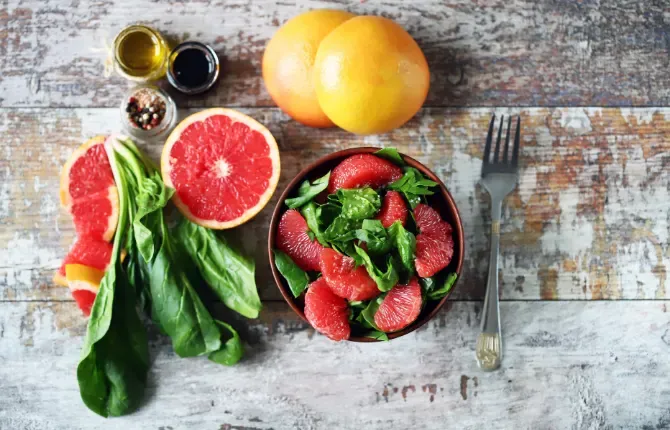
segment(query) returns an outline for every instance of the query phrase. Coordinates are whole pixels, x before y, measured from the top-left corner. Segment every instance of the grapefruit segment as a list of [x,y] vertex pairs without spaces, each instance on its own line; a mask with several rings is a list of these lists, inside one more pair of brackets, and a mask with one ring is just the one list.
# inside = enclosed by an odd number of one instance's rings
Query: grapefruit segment
[[374,316],[374,320],[379,329],[385,332],[392,332],[400,330],[406,327],[416,320],[421,310],[422,305],[421,288],[416,277],[413,277],[407,285],[396,285],[386,296],[383,300]]
[[60,181],[60,194],[61,204],[68,209],[73,200],[95,194],[115,185],[113,175],[104,144],[106,140],[106,136],[96,136],[83,144],[75,150],[63,166]]
[[367,186],[374,188],[378,188],[400,179],[403,174],[402,169],[391,162],[371,154],[357,154],[347,158],[332,170],[328,187],[328,192],[333,193],[342,188],[359,188]]
[[312,240],[308,235],[309,229],[307,223],[301,214],[296,209],[291,209],[284,213],[279,223],[276,240],[278,248],[285,253],[302,269],[306,271],[316,271],[320,270],[321,251],[323,247],[316,239]]
[[342,298],[333,293],[326,282],[322,277],[309,285],[305,298],[305,306],[304,310],[305,316],[311,325],[318,331],[334,341],[339,341],[349,339],[351,330],[348,319],[348,309],[346,301]]
[[400,221],[404,227],[407,219],[408,211],[405,202],[400,194],[396,191],[388,191],[384,197],[380,211],[376,218],[382,222],[382,224],[385,228],[389,228],[395,221]]
[[77,239],[64,259],[60,268],[54,276],[54,282],[59,285],[64,286],[68,286],[66,275],[66,266],[72,264],[79,264],[91,267],[103,271],[105,270],[109,263],[111,258],[113,247],[111,243],[104,241],[83,237]]
[[66,264],[65,269],[67,282],[73,297],[79,307],[86,316],[89,316],[98,291],[100,283],[104,275],[104,271],[91,267],[79,264]]
[[422,204],[418,204],[414,211],[417,226],[420,232],[416,238],[416,258],[415,263],[417,274],[421,277],[429,277],[434,275],[449,265],[453,256],[454,250],[454,244],[452,236],[452,228],[450,224],[442,220],[438,212],[428,205]]
[[321,252],[321,269],[323,277],[334,293],[338,296],[353,301],[357,301],[368,300],[378,296],[381,292],[374,281],[363,266],[356,267],[355,261],[350,257],[341,254],[330,248],[324,248]]
[[278,182],[280,170],[279,152],[275,139],[265,127],[246,115],[230,109],[214,108],[191,115],[181,122],[169,136],[164,146],[161,161],[162,176],[166,185],[175,189],[173,201],[185,217],[197,224],[214,229],[228,229],[246,222],[263,209],[273,194]]
[[88,237],[94,239],[106,241],[111,241],[117,226],[119,213],[118,212],[118,189],[114,186],[107,187],[107,189],[91,195],[74,200],[69,209],[75,228],[77,235],[81,237]]

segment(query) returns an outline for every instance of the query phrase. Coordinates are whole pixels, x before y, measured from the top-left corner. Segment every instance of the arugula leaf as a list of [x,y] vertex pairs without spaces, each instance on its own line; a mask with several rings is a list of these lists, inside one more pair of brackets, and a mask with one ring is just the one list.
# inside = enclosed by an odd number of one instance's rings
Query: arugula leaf
[[193,263],[197,266],[201,276],[222,302],[229,308],[248,318],[257,318],[262,306],[258,293],[255,280],[255,263],[253,259],[246,257],[230,246],[224,237],[216,234],[211,230],[193,223],[186,219],[182,219],[174,231],[174,236],[181,244]]
[[386,270],[382,272],[372,261],[367,252],[355,244],[354,248],[371,278],[375,281],[380,291],[385,292],[390,290],[398,283],[399,277],[398,273],[395,267],[395,261],[391,255],[388,256],[386,260]]
[[308,227],[310,231],[319,242],[324,246],[329,246],[325,238],[324,233],[321,228],[319,224],[319,207],[312,201],[311,201],[301,208],[301,212],[307,223]]
[[309,283],[309,278],[306,272],[301,269],[290,257],[281,251],[275,249],[273,251],[275,259],[275,264],[278,270],[286,280],[288,283],[292,293],[297,299],[307,287]]
[[401,167],[405,166],[406,164],[399,153],[396,148],[388,147],[389,148],[384,148],[373,153],[378,156],[386,159]]
[[402,193],[410,204],[413,210],[420,203],[423,196],[432,195],[435,193],[431,188],[437,187],[437,183],[428,179],[420,172],[416,168],[407,167],[405,170],[405,174],[399,179],[389,185],[389,189],[398,191]]
[[236,330],[231,326],[221,321],[216,320],[216,322],[223,330],[227,330],[231,336],[225,343],[224,341],[222,348],[209,354],[208,359],[214,362],[228,366],[231,366],[237,363],[243,357],[244,349],[241,340]]
[[285,204],[290,208],[294,209],[302,206],[311,200],[327,188],[330,176],[330,172],[322,177],[317,179],[310,184],[309,180],[305,180],[300,186],[298,190],[298,196],[294,198],[285,199]]
[[439,274],[430,278],[421,278],[421,283],[426,295],[427,300],[440,300],[447,295],[453,286],[458,276],[456,273],[450,273],[444,278],[439,275]]
[[146,332],[135,308],[133,295],[121,267],[120,260],[121,246],[127,239],[127,226],[129,211],[128,182],[114,151],[110,150],[108,154],[119,194],[119,220],[109,267],[102,280],[92,309],[82,350],[81,359],[77,367],[77,376],[81,397],[86,406],[94,412],[104,417],[123,415],[137,409],[143,397],[149,365],[148,343]]
[[337,191],[337,197],[342,206],[341,216],[348,219],[357,220],[361,220],[374,217],[381,207],[381,199],[378,193],[370,187],[358,189],[341,189]]
[[392,246],[392,241],[387,231],[379,220],[373,220],[368,219],[364,220],[360,229],[356,230],[356,238],[362,241],[366,242],[368,252],[371,254],[378,255],[384,254],[389,252]]
[[388,229],[388,233],[390,237],[390,241],[394,244],[397,249],[400,256],[400,259],[406,271],[411,275],[414,271],[414,265],[416,245],[416,240],[415,235],[405,229],[400,221],[395,221]]

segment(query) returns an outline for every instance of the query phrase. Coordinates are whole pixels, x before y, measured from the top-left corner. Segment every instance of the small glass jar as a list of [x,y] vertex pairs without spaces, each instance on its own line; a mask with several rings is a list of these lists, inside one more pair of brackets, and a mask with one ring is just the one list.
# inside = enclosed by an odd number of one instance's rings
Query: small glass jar
[[120,31],[114,39],[113,48],[115,69],[119,74],[127,79],[138,82],[148,82],[157,80],[165,76],[168,64],[168,57],[170,50],[168,43],[157,30],[143,25],[132,25]]
[[169,56],[167,74],[168,81],[174,88],[183,93],[191,95],[198,94],[207,91],[215,84],[218,79],[220,71],[220,64],[218,56],[211,46],[195,41],[188,41],[180,44],[173,49]]
[[178,114],[175,102],[164,90],[152,85],[142,85],[131,89],[125,93],[120,106],[121,121],[126,134],[138,140],[145,141],[155,141],[164,140],[177,123]]

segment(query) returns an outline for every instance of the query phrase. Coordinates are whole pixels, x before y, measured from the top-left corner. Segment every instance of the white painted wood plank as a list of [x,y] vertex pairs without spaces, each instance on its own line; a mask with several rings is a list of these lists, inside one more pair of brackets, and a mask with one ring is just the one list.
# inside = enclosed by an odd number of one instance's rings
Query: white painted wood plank
[[479,303],[456,302],[423,329],[386,344],[334,343],[317,334],[286,312],[284,305],[270,305],[263,313],[265,324],[254,323],[245,337],[251,340],[247,359],[234,368],[225,368],[201,359],[178,359],[162,336],[154,337],[151,350],[154,357],[145,407],[129,417],[105,420],[89,412],[80,401],[74,374],[85,324],[73,304],[0,302],[0,429],[74,430],[79,429],[326,429],[450,428],[467,429],[599,429],[603,428],[666,429],[670,424],[670,319],[665,302],[596,302],[519,302],[502,304],[505,351],[503,370],[486,374],[477,369],[472,355],[479,322]]
[[[670,284],[667,274],[670,263],[670,124],[670,108],[634,109],[521,109],[523,118],[522,169],[518,189],[507,199],[502,228],[502,295],[504,299],[649,299],[670,297]],[[51,272],[57,267],[72,240],[71,222],[58,206],[58,176],[60,167],[76,146],[93,135],[119,130],[116,109],[0,109],[0,129],[4,144],[0,154],[0,238],[0,298],[11,300],[69,299],[68,290],[51,286]],[[466,242],[464,272],[455,297],[482,298],[488,257],[489,198],[477,187],[484,140],[491,112],[487,109],[425,109],[415,121],[387,135],[362,137],[336,130],[318,130],[298,125],[274,108],[244,110],[269,127],[279,142],[283,169],[278,191],[308,163],[333,151],[360,146],[395,146],[434,169],[454,195],[464,223]],[[244,237],[244,247],[256,257],[262,298],[280,299],[268,270],[266,246],[267,225],[275,199],[254,221],[234,231]],[[160,154],[161,144],[144,145],[155,158]],[[499,109],[498,113],[519,112]]]

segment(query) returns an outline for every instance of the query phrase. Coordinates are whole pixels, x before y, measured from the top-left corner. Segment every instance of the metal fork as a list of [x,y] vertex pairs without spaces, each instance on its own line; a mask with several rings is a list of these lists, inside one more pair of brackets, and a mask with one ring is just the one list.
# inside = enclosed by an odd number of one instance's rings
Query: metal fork
[[502,154],[501,153],[501,138],[504,125],[504,116],[501,116],[494,153],[491,155],[491,149],[495,124],[495,115],[493,115],[489,127],[483,159],[481,175],[481,183],[490,195],[491,203],[491,246],[487,285],[481,327],[481,332],[478,338],[476,348],[476,356],[479,367],[483,370],[490,371],[499,369],[502,357],[502,342],[499,305],[498,267],[501,211],[504,198],[516,187],[518,176],[518,160],[520,141],[520,117],[518,117],[511,156],[509,152],[510,134],[512,123],[512,116],[507,119],[507,131]]

